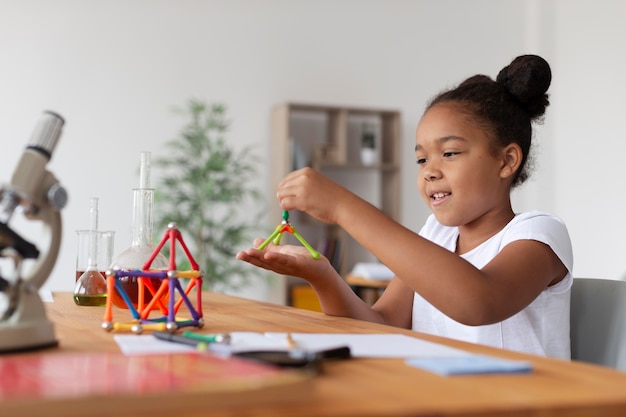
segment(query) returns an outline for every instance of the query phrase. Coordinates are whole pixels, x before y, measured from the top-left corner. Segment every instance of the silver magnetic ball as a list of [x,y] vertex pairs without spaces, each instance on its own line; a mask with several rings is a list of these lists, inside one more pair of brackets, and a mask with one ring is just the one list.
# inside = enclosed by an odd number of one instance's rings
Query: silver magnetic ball
[[131,326],[131,331],[136,334],[141,334],[143,331],[143,326],[140,324],[135,324]]
[[167,229],[178,229],[177,223],[175,222],[170,222],[167,227],[169,228]]
[[204,319],[203,318],[199,318],[201,319],[198,319],[198,322],[197,327],[200,329],[204,327],[205,323]]
[[169,270],[167,273],[168,278],[173,279],[177,278],[178,276],[178,271],[174,270]]
[[178,326],[176,322],[167,322],[166,325],[166,330],[170,332],[175,332],[178,328]]
[[105,331],[109,332],[113,330],[113,326],[112,322],[103,322],[101,325],[101,326]]

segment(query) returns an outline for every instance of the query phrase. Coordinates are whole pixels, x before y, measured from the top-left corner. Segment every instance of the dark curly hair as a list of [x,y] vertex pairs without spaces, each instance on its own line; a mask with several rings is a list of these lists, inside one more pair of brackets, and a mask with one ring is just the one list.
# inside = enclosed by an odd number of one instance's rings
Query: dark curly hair
[[501,70],[495,81],[486,75],[476,75],[467,79],[455,88],[438,94],[427,104],[426,111],[440,103],[455,103],[466,113],[471,120],[486,130],[494,141],[494,150],[498,147],[503,147],[511,143],[516,143],[521,147],[523,155],[522,162],[513,179],[512,186],[520,185],[529,177],[527,163],[531,145],[532,133],[531,123],[542,121],[546,108],[549,104],[547,91],[551,82],[551,70],[549,64],[541,57],[534,55],[523,55],[516,58],[507,66]]

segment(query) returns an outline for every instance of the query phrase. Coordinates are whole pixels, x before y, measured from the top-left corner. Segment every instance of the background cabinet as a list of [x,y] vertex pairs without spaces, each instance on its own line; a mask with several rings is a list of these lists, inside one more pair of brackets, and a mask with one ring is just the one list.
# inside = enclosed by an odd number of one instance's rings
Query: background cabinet
[[[307,166],[313,167],[377,207],[395,220],[399,220],[399,208],[401,121],[399,112],[392,110],[330,106],[296,103],[285,103],[274,108],[272,114],[271,188],[275,189],[284,176],[291,171]],[[301,235],[313,246],[328,257],[343,278],[350,272],[356,262],[371,262],[377,260],[359,244],[336,225],[327,225],[299,212],[290,212],[290,219]],[[289,276],[287,280],[287,303],[298,306],[291,298],[292,287],[307,285],[305,281]],[[275,201],[275,197],[272,192],[269,207],[271,219],[281,220],[282,211]],[[372,135],[375,148],[374,157],[363,160],[361,153],[364,142],[371,142]],[[291,236],[284,235],[285,242],[300,244]]]

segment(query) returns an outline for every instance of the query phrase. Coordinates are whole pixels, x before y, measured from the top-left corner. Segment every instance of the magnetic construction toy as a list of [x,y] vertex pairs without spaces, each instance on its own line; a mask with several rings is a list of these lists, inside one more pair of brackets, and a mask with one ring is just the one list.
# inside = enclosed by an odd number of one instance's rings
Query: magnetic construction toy
[[289,213],[287,210],[283,210],[282,218],[283,218],[282,222],[278,225],[274,231],[262,244],[257,247],[257,249],[261,250],[268,246],[271,241],[276,245],[279,245],[283,233],[287,232],[291,234],[296,237],[301,244],[309,251],[314,259],[318,259],[320,257],[320,253],[313,248],[296,230],[294,226],[290,223],[289,218]]
[[[201,295],[203,275],[197,263],[189,251],[175,223],[170,223],[162,239],[153,252],[151,256],[144,264],[142,270],[106,270],[107,290],[107,301],[102,328],[108,331],[115,330],[130,330],[135,333],[142,333],[144,329],[174,332],[181,327],[193,327],[202,328],[204,324]],[[116,290],[126,304],[134,321],[122,323],[113,321],[113,297]],[[151,270],[150,266],[162,248],[169,239],[170,245],[170,254],[168,270]],[[136,277],[139,289],[137,307],[136,309],[119,280],[122,277]],[[178,271],[176,267],[176,240],[180,244],[191,266],[192,270]],[[184,302],[192,318],[183,320],[177,319],[176,314]],[[163,316],[158,318],[149,318],[150,312],[157,307]],[[188,296],[194,287],[196,294],[196,306],[193,305]],[[144,299],[144,291],[145,287],[153,296],[147,304]],[[162,280],[157,290],[150,280],[155,278]],[[190,279],[187,287],[184,291],[179,279]]]

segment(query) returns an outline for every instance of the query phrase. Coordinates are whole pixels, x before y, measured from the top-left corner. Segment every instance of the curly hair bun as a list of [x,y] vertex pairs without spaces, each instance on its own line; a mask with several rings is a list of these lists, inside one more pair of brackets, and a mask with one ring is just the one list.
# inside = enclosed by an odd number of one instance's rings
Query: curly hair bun
[[545,112],[546,108],[549,104],[547,91],[551,82],[551,70],[547,61],[536,55],[523,55],[516,58],[507,66],[500,71],[496,79],[497,82],[503,85],[516,100],[521,104],[532,119],[542,116]]

